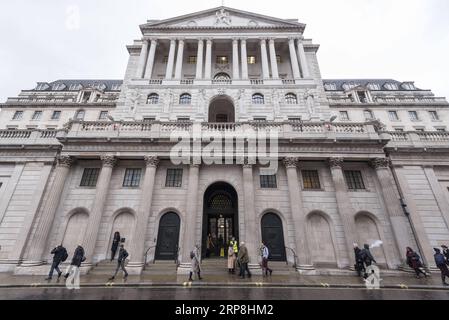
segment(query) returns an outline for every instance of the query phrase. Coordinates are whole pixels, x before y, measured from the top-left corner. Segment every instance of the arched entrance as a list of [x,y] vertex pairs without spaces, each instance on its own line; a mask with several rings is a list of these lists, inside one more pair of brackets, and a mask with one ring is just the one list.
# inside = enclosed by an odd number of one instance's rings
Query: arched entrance
[[180,218],[176,213],[170,212],[163,215],[160,221],[159,226],[156,251],[155,256],[155,260],[174,260],[178,253],[178,249],[180,226]]
[[203,222],[202,253],[203,257],[210,258],[214,258],[223,257],[227,256],[227,245],[234,235],[238,242],[238,198],[237,193],[231,185],[222,182],[218,182],[210,186],[206,191],[204,195]]
[[62,244],[67,250],[71,254],[73,253],[78,245],[84,245],[84,240],[85,232],[87,228],[88,220],[88,213],[83,211],[78,211],[72,215],[68,221],[64,235],[63,239]]
[[286,261],[286,255],[284,237],[282,221],[276,214],[272,213],[268,213],[263,216],[261,224],[262,228],[262,238],[264,242],[269,249],[270,253],[270,260],[275,261]]
[[209,107],[209,122],[216,123],[216,122],[221,123],[226,123],[235,122],[235,112],[234,105],[232,101],[229,97],[224,96],[220,96],[212,100]]

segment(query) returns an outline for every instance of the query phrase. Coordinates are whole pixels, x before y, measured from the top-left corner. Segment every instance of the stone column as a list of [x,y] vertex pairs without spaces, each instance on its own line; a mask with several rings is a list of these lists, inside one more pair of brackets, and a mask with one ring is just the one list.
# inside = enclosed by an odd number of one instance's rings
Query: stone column
[[242,69],[242,80],[248,80],[248,60],[246,44],[246,39],[241,39],[241,51]]
[[205,70],[205,74],[204,78],[208,80],[210,80],[212,76],[211,77],[212,69],[212,41],[211,39],[207,39],[206,42],[206,53]]
[[295,46],[295,39],[293,38],[289,38],[289,44],[290,58],[293,74],[294,79],[299,79],[300,77],[300,72],[298,64],[297,56]]
[[275,39],[271,38],[269,41],[270,58],[271,64],[272,75],[273,79],[279,79],[279,74],[278,70],[277,57],[275,47]]
[[170,48],[169,53],[167,66],[166,71],[165,79],[169,80],[172,79],[174,62],[174,59],[176,47],[176,40],[174,39],[173,38],[170,42]]
[[309,248],[307,243],[306,224],[305,214],[303,208],[302,197],[302,193],[300,188],[297,170],[298,160],[297,158],[285,158],[283,161],[286,169],[291,211],[294,224],[295,234],[296,253],[299,259],[298,264],[298,268],[302,270],[313,270]]
[[270,79],[270,74],[269,69],[267,52],[266,43],[266,39],[261,39],[260,42],[261,58],[262,64],[262,68],[263,78],[266,79]]
[[299,39],[297,43],[298,56],[302,72],[303,79],[304,78],[308,78],[310,77],[310,73],[309,69],[305,52],[303,44],[301,40]]
[[183,59],[184,49],[184,40],[179,38],[178,43],[177,59],[176,63],[175,78],[177,80],[181,80],[182,76]]
[[145,64],[147,60],[148,52],[149,41],[147,40],[143,40],[143,42],[139,60],[136,74],[136,78],[143,78],[145,71]]
[[43,205],[42,215],[39,220],[33,239],[30,240],[29,244],[31,248],[30,249],[29,257],[23,265],[30,265],[30,266],[42,264],[43,258],[47,253],[44,253],[53,222],[55,218],[56,212],[59,205],[66,181],[71,167],[74,162],[74,158],[67,156],[60,156],[57,160],[58,162],[56,167],[54,180],[50,190],[48,192],[48,199]]
[[102,155],[101,158],[102,164],[102,168],[97,182],[95,198],[89,217],[87,228],[84,241],[84,246],[86,258],[87,258],[86,263],[92,263],[95,248],[102,215],[108,192],[113,168],[116,163],[116,157],[109,155]]
[[445,195],[445,191],[442,187],[436,175],[434,170],[434,166],[430,165],[424,165],[423,168],[426,177],[429,183],[436,201],[440,210],[442,216],[446,224],[446,226],[449,230],[449,203]]
[[145,76],[143,76],[147,79],[151,79],[154,65],[155,55],[158,43],[156,39],[152,39],[151,42],[150,50],[146,67]]
[[253,169],[252,165],[246,163],[243,167],[243,182],[244,204],[244,210],[245,232],[244,240],[246,244],[248,251],[250,259],[250,265],[252,269],[257,269],[259,265],[259,245],[261,242],[261,238],[258,231],[260,228],[260,222],[256,219],[254,190]]
[[138,208],[132,240],[132,247],[130,251],[130,260],[129,267],[134,267],[141,268],[144,262],[145,246],[145,237],[148,225],[148,221],[151,214],[152,196],[153,196],[154,184],[157,167],[159,161],[157,157],[153,156],[145,156],[146,168],[141,191],[141,197]]
[[342,168],[344,160],[343,158],[330,158],[329,163],[332,177],[335,189],[338,210],[342,221],[346,244],[348,262],[348,266],[353,266],[352,262],[354,261],[354,245],[357,241],[357,235],[354,217],[355,213],[350,200]]
[[406,261],[403,254],[407,247],[413,247],[408,228],[407,227],[409,223],[407,218],[404,213],[400,203],[398,192],[389,167],[390,163],[389,159],[383,158],[379,158],[372,160],[371,165],[375,169],[378,180],[381,186],[382,195],[394,233],[394,239],[398,249],[400,262],[405,265]]
[[233,66],[233,79],[236,80],[240,79],[239,70],[239,60],[238,43],[238,39],[233,39],[233,62],[232,60]]
[[202,76],[203,70],[203,55],[204,45],[204,41],[203,39],[199,39],[198,42],[197,60],[196,71],[196,79],[198,80],[202,79],[203,75]]
[[198,195],[199,173],[200,165],[195,164],[190,166],[189,172],[188,187],[188,192],[186,200],[186,212],[184,222],[184,226],[182,227],[183,233],[183,240],[180,244],[181,252],[181,269],[186,270],[190,268],[191,260],[190,256],[190,252],[194,250],[196,245],[201,245],[201,243],[195,243],[196,239],[197,223],[197,216],[198,210],[197,205],[198,199]]

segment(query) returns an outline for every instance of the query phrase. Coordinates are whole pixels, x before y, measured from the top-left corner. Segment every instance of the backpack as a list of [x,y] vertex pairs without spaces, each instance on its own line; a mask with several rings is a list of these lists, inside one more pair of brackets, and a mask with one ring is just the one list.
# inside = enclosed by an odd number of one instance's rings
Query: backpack
[[436,254],[435,257],[435,261],[437,266],[440,266],[445,264],[445,259],[443,255],[441,254]]
[[68,256],[67,250],[65,248],[61,257],[61,262],[65,262],[67,260]]

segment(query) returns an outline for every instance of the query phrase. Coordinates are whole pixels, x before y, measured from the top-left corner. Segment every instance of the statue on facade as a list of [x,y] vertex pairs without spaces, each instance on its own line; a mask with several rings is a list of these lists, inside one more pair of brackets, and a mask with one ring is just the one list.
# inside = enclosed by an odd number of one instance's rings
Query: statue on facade
[[312,92],[308,91],[305,94],[308,111],[310,115],[315,115],[316,111],[315,98]]
[[275,117],[280,114],[280,103],[279,94],[278,90],[274,89],[273,88],[271,93],[272,95],[272,99],[273,107],[274,117]]
[[220,24],[231,25],[231,21],[232,22],[228,12],[225,12],[225,9],[223,8],[216,12],[216,19],[215,23],[216,25]]

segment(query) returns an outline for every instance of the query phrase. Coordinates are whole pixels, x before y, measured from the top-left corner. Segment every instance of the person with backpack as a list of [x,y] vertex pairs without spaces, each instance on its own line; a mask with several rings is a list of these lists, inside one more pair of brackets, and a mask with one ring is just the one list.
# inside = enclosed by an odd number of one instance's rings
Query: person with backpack
[[116,270],[114,274],[109,280],[110,281],[114,280],[117,274],[120,269],[124,272],[124,279],[126,280],[127,276],[128,278],[128,273],[125,267],[125,265],[126,259],[129,255],[125,248],[123,243],[121,243],[118,257],[118,261]]
[[421,263],[421,259],[417,252],[413,251],[410,247],[407,247],[406,255],[406,259],[407,263],[415,272],[418,279],[420,278],[420,274],[423,274],[427,278],[427,274],[423,268],[423,264]]
[[63,245],[59,245],[50,252],[53,256],[53,260],[48,277],[44,280],[52,280],[52,278],[54,270],[56,270],[58,274],[58,279],[61,277],[62,273],[59,268],[60,263],[65,262],[68,257],[67,249],[62,246]]
[[273,271],[273,270],[268,267],[268,263],[269,255],[270,255],[269,250],[264,241],[262,241],[261,251],[262,261],[262,269],[263,275],[268,276],[268,272],[270,273],[270,277],[272,275]]
[[449,285],[446,281],[446,277],[449,277],[449,270],[447,266],[449,263],[447,260],[446,262],[445,256],[442,254],[440,249],[436,248],[434,248],[435,253],[434,257],[436,265],[440,270],[441,272],[441,277],[443,284],[443,285],[448,286],[449,286]]
[[84,248],[79,244],[75,250],[70,266],[68,268],[64,277],[67,279],[72,271],[72,270],[76,273],[78,272],[81,265],[86,259],[85,254]]
[[363,273],[364,275],[366,270],[366,268],[365,270],[363,255],[362,256],[362,251],[359,247],[358,244],[354,243],[354,247],[355,263],[354,267],[359,277],[361,277]]

